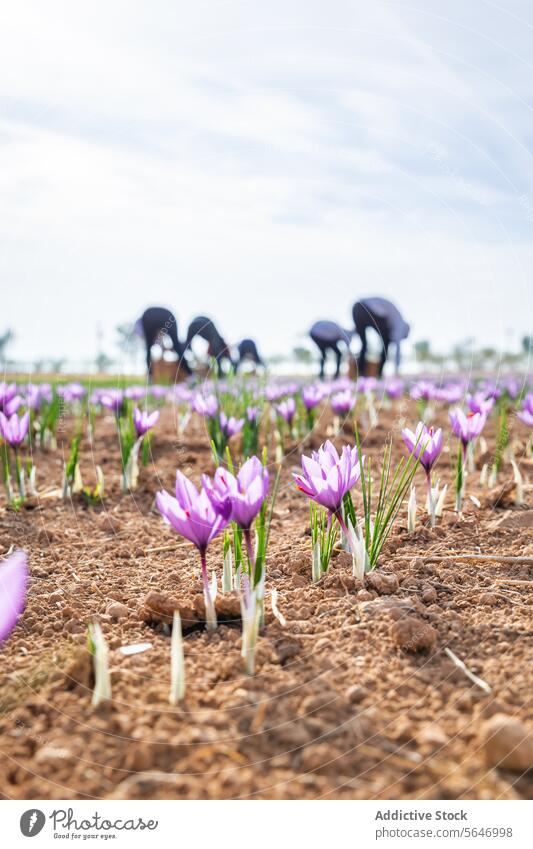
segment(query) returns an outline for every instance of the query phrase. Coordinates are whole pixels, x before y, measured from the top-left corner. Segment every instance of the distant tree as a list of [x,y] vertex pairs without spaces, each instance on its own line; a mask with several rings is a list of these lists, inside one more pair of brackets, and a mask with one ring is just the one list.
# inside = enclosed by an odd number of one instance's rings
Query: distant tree
[[14,334],[11,329],[7,329],[4,333],[0,335],[0,361],[4,361],[5,357],[6,350],[9,345],[14,339]]
[[531,335],[524,336],[521,341],[523,353],[528,356],[533,354],[533,335],[529,334]]
[[429,362],[432,358],[430,343],[428,340],[420,340],[414,343],[414,350],[417,361],[422,362]]
[[310,350],[302,346],[298,346],[293,349],[293,355],[294,359],[303,364],[310,364],[313,360],[313,356]]
[[60,358],[62,359],[50,360],[51,371],[57,374],[61,373],[62,370],[65,363],[65,358]]
[[280,354],[276,354],[266,358],[266,362],[271,365],[275,365],[280,364],[286,361],[287,359],[286,355]]
[[113,364],[113,360],[105,352],[101,351],[97,354],[95,360],[95,364],[98,372],[102,373],[106,372],[109,367]]

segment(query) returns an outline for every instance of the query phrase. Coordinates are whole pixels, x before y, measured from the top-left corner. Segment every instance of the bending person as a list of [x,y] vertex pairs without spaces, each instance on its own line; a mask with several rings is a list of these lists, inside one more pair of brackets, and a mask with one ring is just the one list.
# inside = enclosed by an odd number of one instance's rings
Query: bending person
[[185,351],[191,347],[191,343],[195,336],[199,336],[205,340],[208,344],[208,356],[214,357],[217,363],[219,375],[223,374],[221,364],[224,359],[228,361],[233,368],[233,362],[229,348],[227,344],[218,331],[212,320],[204,316],[196,316],[189,326],[185,346]]
[[254,363],[255,365],[265,367],[265,364],[259,354],[256,343],[253,339],[246,338],[239,343],[237,347],[239,357],[234,366],[236,373],[240,366],[246,361]]
[[379,368],[379,375],[381,376],[387,357],[390,343],[394,343],[396,347],[395,365],[398,372],[400,361],[400,342],[409,335],[410,328],[395,305],[386,299],[379,297],[363,298],[356,302],[352,311],[355,329],[361,340],[361,348],[358,358],[358,369],[360,374],[365,375],[367,344],[366,331],[370,328],[376,330],[380,337],[382,347]]
[[353,331],[344,330],[340,325],[333,321],[327,320],[322,320],[314,323],[309,332],[310,337],[319,349],[321,357],[319,377],[323,380],[327,353],[332,350],[336,358],[336,365],[335,378],[339,377],[342,353],[338,343],[343,343],[349,351],[350,341]]
[[184,355],[185,347],[179,340],[177,333],[177,320],[171,311],[163,307],[148,307],[135,324],[135,332],[144,339],[146,347],[146,361],[148,373],[151,377],[152,371],[151,347],[165,335],[169,337],[172,344],[172,348],[178,356],[180,365],[188,375],[193,373]]

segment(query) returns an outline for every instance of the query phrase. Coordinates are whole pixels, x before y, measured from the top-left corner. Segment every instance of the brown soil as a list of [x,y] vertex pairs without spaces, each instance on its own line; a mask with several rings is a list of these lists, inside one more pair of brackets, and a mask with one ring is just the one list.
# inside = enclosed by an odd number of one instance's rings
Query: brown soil
[[[172,410],[166,410],[153,441],[153,465],[141,470],[140,488],[130,496],[119,492],[118,450],[111,420],[98,421],[94,447],[82,445],[81,471],[88,484],[94,475],[93,462],[101,463],[106,477],[105,507],[63,502],[43,484],[60,485],[62,451],[36,456],[42,496],[18,512],[0,511],[0,553],[22,546],[30,555],[31,581],[26,612],[2,651],[0,703],[0,792],[4,798],[408,798],[434,799],[531,797],[532,774],[490,767],[480,730],[489,717],[503,713],[533,727],[531,695],[533,570],[528,564],[452,561],[453,553],[530,555],[533,509],[514,509],[511,489],[488,499],[479,489],[478,472],[468,477],[468,492],[480,497],[481,509],[467,499],[463,518],[455,517],[450,493],[445,514],[435,531],[423,526],[409,538],[403,513],[384,550],[379,570],[364,589],[352,578],[350,558],[342,552],[335,553],[329,574],[316,586],[311,583],[308,503],[290,484],[290,471],[297,466],[299,450],[288,454],[272,528],[266,590],[278,590],[278,605],[288,623],[282,628],[266,605],[266,624],[258,643],[255,678],[247,678],[242,670],[240,623],[230,614],[215,634],[209,636],[198,622],[199,566],[194,548],[178,538],[153,509],[154,494],[162,485],[171,491],[176,465],[197,480],[201,471],[212,471],[212,461],[202,423],[193,420],[182,443],[176,439]],[[168,704],[170,643],[164,620],[148,625],[144,602],[149,592],[180,598],[197,617],[185,638],[187,693],[180,708]],[[99,619],[110,647],[113,701],[91,708],[92,663],[86,648],[87,622]],[[398,411],[382,411],[380,424],[366,439],[366,452],[378,456],[386,434],[392,431],[400,454]],[[443,651],[447,646],[493,689],[490,695],[470,681]],[[139,642],[151,642],[150,650],[131,656],[122,655],[119,647]],[[221,570],[219,539],[209,551],[210,567]],[[450,480],[451,456],[445,453],[438,465],[444,479]],[[402,411],[412,423],[417,418],[411,405]],[[417,473],[417,491],[422,501],[423,474]],[[527,434],[515,423],[515,433],[523,442]],[[527,481],[532,467],[524,460],[522,470]],[[324,436],[322,422],[314,443]]]

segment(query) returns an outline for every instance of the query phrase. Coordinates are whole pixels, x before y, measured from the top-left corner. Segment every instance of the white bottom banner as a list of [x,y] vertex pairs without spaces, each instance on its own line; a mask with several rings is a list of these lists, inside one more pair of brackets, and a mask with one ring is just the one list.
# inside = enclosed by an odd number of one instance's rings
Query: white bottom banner
[[360,849],[372,845],[387,847],[446,846],[453,843],[453,847],[533,847],[531,824],[533,803],[525,801],[434,802],[322,801],[283,802],[179,801],[4,801],[0,808],[2,824],[2,847],[26,846],[33,838],[35,849],[67,843],[141,847],[157,845],[164,841],[170,846],[193,843],[201,848],[214,845],[219,849],[242,847],[248,838],[251,849],[272,849],[272,845],[310,849],[330,847],[337,841],[346,849]]

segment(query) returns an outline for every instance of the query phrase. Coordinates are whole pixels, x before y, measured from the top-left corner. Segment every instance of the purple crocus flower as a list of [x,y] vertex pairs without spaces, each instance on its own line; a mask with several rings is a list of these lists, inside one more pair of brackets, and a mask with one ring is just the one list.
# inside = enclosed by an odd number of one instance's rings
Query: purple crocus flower
[[41,403],[41,397],[38,386],[32,384],[28,384],[25,390],[24,403],[27,409],[35,410],[39,410]]
[[120,410],[123,402],[123,393],[119,390],[109,390],[99,395],[99,403],[105,408],[117,414]]
[[346,389],[331,396],[330,403],[334,414],[338,416],[347,415],[354,406],[354,399],[352,393]]
[[322,390],[318,387],[314,385],[304,386],[301,392],[302,401],[307,410],[311,410],[318,406],[322,400],[323,396]]
[[385,382],[385,391],[389,398],[393,399],[397,399],[403,394],[404,388],[404,383],[402,379],[396,378],[391,378]]
[[194,485],[179,469],[176,475],[176,497],[171,496],[164,490],[157,493],[156,498],[156,504],[164,519],[170,525],[181,535],[193,543],[204,554],[209,543],[225,527],[226,521],[215,510],[203,487],[199,492]]
[[436,388],[433,382],[425,380],[420,380],[415,383],[412,388],[410,393],[412,400],[422,400],[427,402],[431,400],[435,397]]
[[494,398],[487,398],[483,392],[475,392],[467,396],[467,402],[470,412],[475,413],[480,413],[488,415],[491,411],[494,405]]
[[223,467],[219,467],[216,471],[212,482],[207,476],[203,476],[203,485],[216,511],[234,521],[244,530],[249,530],[253,521],[259,512],[268,493],[269,485],[269,478],[268,471],[257,457],[253,456],[244,463],[236,477]]
[[27,411],[20,419],[15,412],[11,417],[7,418],[5,414],[0,411],[0,433],[4,440],[13,447],[16,448],[22,443],[28,433],[29,425],[29,414]]
[[427,427],[424,423],[419,422],[414,432],[407,428],[402,431],[402,436],[408,449],[412,453],[418,458],[421,465],[425,470],[427,475],[430,473],[433,466],[441,453],[443,445],[443,440],[442,429],[435,430]]
[[360,466],[357,447],[344,446],[340,456],[332,443],[328,440],[317,451],[313,451],[310,458],[302,454],[301,461],[303,474],[293,474],[298,488],[310,498],[327,509],[331,514],[336,516],[343,527],[344,523],[340,511],[345,494],[356,484],[360,477]]
[[138,438],[143,435],[154,427],[159,418],[160,414],[158,410],[153,411],[151,414],[146,411],[142,411],[138,408],[134,408],[133,413],[133,421]]
[[9,384],[2,382],[0,385],[0,410],[5,410],[6,405],[17,395],[17,387],[15,383]]
[[15,552],[0,564],[0,643],[6,639],[15,627],[19,618],[25,607],[28,578],[28,572],[27,557],[24,551],[20,550]]
[[232,416],[228,417],[224,412],[220,412],[219,420],[221,431],[225,438],[228,439],[240,432],[244,425],[244,419],[237,419]]
[[293,419],[296,412],[296,406],[294,398],[289,397],[277,405],[275,408],[278,414],[291,426]]
[[254,406],[248,406],[246,410],[246,418],[250,424],[256,424],[260,416],[261,412],[259,408]]
[[58,395],[64,399],[68,403],[72,403],[80,400],[86,396],[86,388],[78,382],[71,382],[63,386],[59,386],[57,390]]
[[449,415],[454,435],[460,439],[465,450],[468,443],[478,438],[482,431],[485,425],[487,417],[485,413],[472,413],[466,414],[459,408],[449,411]]
[[135,401],[139,401],[145,397],[146,393],[146,389],[141,386],[129,386],[124,391],[124,396],[129,399]]
[[213,395],[204,396],[198,393],[191,399],[191,406],[193,410],[204,417],[211,418],[215,416],[218,410],[218,405],[217,398]]
[[524,399],[522,405],[522,409],[516,413],[517,417],[525,424],[530,427],[533,427],[533,393],[529,393]]
[[201,562],[201,568],[206,608],[208,629],[216,628],[216,615],[210,591],[207,568],[206,553],[208,545],[224,528],[228,521],[226,517],[215,510],[205,489],[198,491],[191,481],[178,470],[176,476],[176,499],[164,490],[157,493],[156,498],[156,505],[165,522],[170,525],[182,536],[193,543],[199,550]]
[[3,413],[9,418],[15,413],[17,412],[24,402],[22,397],[17,394],[4,404]]
[[418,458],[421,465],[425,469],[432,527],[435,527],[435,509],[436,505],[433,502],[433,497],[431,481],[431,471],[442,450],[443,444],[443,440],[442,429],[435,430],[426,426],[423,422],[419,422],[414,432],[407,428],[402,431],[402,436],[407,447],[412,455]]

